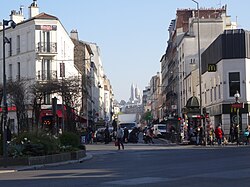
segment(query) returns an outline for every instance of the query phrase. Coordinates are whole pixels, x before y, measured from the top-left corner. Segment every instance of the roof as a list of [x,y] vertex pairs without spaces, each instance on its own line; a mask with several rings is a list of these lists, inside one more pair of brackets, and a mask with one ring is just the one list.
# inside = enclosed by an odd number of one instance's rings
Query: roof
[[58,20],[58,18],[52,15],[51,15],[43,12],[33,17],[33,19],[53,19]]
[[193,97],[189,98],[186,104],[186,108],[199,108],[199,102],[197,97],[195,96],[191,96]]

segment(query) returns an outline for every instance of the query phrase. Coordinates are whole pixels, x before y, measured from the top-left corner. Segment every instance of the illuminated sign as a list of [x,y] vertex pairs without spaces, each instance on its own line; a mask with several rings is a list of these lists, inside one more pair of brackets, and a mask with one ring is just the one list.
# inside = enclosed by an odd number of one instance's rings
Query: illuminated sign
[[208,72],[216,72],[217,71],[217,67],[216,64],[208,64]]
[[57,26],[55,25],[36,25],[35,28],[36,30],[40,30],[47,31],[57,30]]
[[64,63],[60,63],[60,77],[65,77],[65,64]]

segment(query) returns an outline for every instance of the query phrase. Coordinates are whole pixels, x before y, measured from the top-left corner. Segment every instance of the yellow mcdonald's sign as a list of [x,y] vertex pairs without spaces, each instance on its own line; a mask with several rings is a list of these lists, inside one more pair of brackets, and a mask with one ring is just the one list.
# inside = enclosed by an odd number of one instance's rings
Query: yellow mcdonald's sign
[[217,67],[216,64],[208,64],[208,72],[216,72],[217,71]]

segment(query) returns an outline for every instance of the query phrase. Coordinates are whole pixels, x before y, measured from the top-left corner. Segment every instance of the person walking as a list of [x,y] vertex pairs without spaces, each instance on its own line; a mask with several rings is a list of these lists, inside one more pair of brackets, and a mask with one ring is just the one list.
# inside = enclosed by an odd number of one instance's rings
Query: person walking
[[124,149],[123,138],[124,134],[123,129],[122,130],[120,126],[118,126],[117,129],[116,138],[118,149],[119,150],[120,150],[120,146],[122,146],[122,149]]
[[235,139],[235,131],[234,133],[235,128],[235,124],[231,124],[230,129],[230,142],[233,143]]
[[220,146],[222,144],[223,132],[221,128],[221,125],[217,125],[219,126],[215,129],[215,133],[214,131],[217,141],[218,145]]
[[240,138],[239,140],[240,136],[240,129],[239,124],[235,124],[234,133],[235,138],[237,145],[240,145]]
[[210,124],[208,128],[208,133],[207,131],[208,137],[208,143],[210,146],[214,145],[214,129],[212,125]]
[[128,143],[129,137],[129,132],[127,127],[125,127],[124,130],[124,134],[123,141],[126,143]]
[[246,127],[244,133],[245,141],[245,145],[248,145],[249,143],[249,129],[250,128]]
[[201,145],[202,144],[203,134],[203,129],[200,124],[196,129],[196,145]]
[[110,134],[108,126],[107,126],[104,131],[104,138],[105,144],[108,144],[110,141]]

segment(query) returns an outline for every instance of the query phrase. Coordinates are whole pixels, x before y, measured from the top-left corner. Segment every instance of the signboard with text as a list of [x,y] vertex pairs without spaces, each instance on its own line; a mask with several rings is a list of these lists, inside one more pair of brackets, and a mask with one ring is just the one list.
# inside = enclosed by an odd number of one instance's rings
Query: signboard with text
[[217,65],[215,64],[208,64],[208,72],[216,72],[217,70]]

